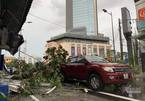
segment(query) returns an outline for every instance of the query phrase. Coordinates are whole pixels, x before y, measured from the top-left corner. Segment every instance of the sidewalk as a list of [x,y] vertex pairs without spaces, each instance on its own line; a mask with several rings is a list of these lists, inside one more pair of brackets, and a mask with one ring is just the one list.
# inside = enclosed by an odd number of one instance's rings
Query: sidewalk
[[141,100],[145,101],[145,73],[142,73],[138,75],[134,75],[134,77],[133,84],[131,86],[133,90],[132,89],[132,93],[133,97]]

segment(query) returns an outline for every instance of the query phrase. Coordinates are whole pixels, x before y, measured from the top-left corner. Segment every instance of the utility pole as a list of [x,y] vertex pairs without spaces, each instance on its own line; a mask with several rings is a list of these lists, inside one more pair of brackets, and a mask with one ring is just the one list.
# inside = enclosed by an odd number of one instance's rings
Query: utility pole
[[[21,53],[20,55],[21,49],[21,45],[18,49],[18,59],[21,60]],[[20,35],[22,35],[22,28],[20,31]]]
[[108,12],[106,9],[102,9],[103,11],[104,12],[110,15],[111,19],[112,32],[113,44],[113,48],[114,58],[114,62],[116,62],[116,55],[115,42],[114,31],[113,18],[112,12]]
[[119,25],[119,31],[120,43],[120,49],[121,57],[121,61],[123,61],[123,45],[122,38],[121,27],[121,23],[120,19],[118,19]]
[[[134,40],[134,52],[135,64],[138,65],[139,64],[139,60],[138,62],[139,58],[138,60],[139,56],[138,45],[138,41],[136,37]],[[134,27],[135,35],[137,35],[136,29]]]
[[[21,59],[21,45],[18,50],[18,58]],[[24,23],[30,24],[33,22],[29,21],[27,22]],[[20,34],[21,35],[22,35],[22,31],[23,29],[21,27]]]
[[128,54],[129,63],[130,65],[134,65],[134,64],[133,61],[134,63],[133,58],[133,53],[132,48],[133,50],[132,45],[132,34],[131,19],[130,12],[126,7],[122,7],[124,8],[121,8],[122,20],[123,33],[125,38],[127,42],[127,46]]

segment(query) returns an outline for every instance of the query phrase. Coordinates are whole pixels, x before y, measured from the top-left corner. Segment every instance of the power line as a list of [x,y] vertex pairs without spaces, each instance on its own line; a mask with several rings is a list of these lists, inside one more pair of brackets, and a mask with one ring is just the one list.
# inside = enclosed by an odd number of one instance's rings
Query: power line
[[60,27],[65,28],[65,26],[52,22],[48,21],[48,20],[38,16],[34,15],[30,13],[28,14],[36,18],[49,23],[55,25],[56,25]]
[[19,51],[22,53],[27,56],[39,61],[40,60],[36,58],[22,51]]

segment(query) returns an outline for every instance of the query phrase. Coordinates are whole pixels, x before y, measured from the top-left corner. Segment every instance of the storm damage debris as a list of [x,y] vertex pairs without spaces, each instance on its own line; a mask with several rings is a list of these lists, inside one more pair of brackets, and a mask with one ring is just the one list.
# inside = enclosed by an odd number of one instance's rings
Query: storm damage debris
[[55,85],[53,88],[49,89],[50,90],[45,93],[45,94],[49,94],[50,93],[57,88],[56,87]]
[[33,100],[34,101],[41,101],[33,95],[30,95],[30,96]]
[[13,80],[15,81],[11,82],[8,84],[9,86],[10,91],[17,93],[21,93],[20,89],[22,88],[21,81],[19,81]]

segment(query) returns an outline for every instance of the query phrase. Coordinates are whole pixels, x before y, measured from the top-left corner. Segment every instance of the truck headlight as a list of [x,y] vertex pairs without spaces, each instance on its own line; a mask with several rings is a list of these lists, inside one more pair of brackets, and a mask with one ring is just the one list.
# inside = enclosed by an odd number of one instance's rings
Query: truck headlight
[[103,67],[104,71],[109,72],[114,72],[113,67],[104,67],[104,69]]

